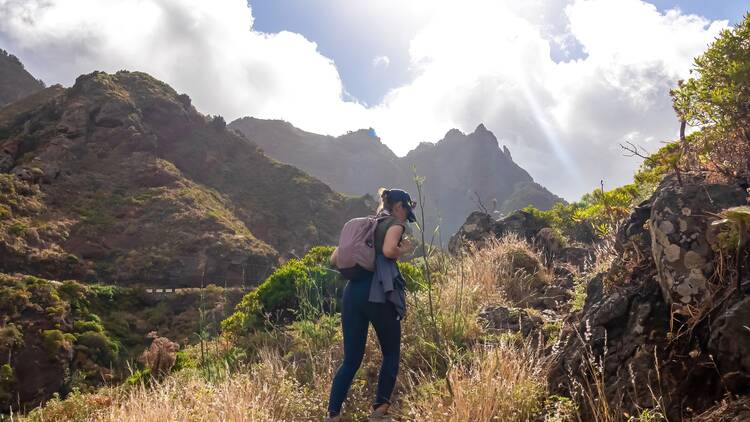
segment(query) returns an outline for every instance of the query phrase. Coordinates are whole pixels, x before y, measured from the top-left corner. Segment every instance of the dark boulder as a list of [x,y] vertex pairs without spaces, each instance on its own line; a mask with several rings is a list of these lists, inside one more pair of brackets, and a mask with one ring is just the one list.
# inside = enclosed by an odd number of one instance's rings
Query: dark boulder
[[527,336],[540,327],[543,323],[542,318],[530,314],[526,310],[518,308],[509,308],[502,306],[491,306],[486,308],[480,313],[479,318],[485,325],[488,330],[501,333],[510,333],[519,332],[525,336]]
[[716,320],[712,326],[709,344],[709,350],[722,376],[723,382],[729,390],[735,393],[750,393],[750,298],[746,298],[731,307]]
[[707,183],[702,177],[684,175],[680,184],[675,177],[666,177],[659,187],[653,199],[648,227],[651,234],[652,252],[658,275],[658,280],[666,301],[676,313],[686,316],[694,315],[697,310],[704,310],[711,306],[711,288],[709,284],[715,268],[714,255],[709,239],[709,227],[714,215],[726,208],[746,203],[747,194],[741,187],[734,185]]
[[[750,301],[733,303],[731,298],[722,304],[697,286],[704,286],[718,262],[709,245],[709,215],[724,208],[744,203],[746,194],[738,186],[709,184],[700,176],[684,174],[681,185],[674,177],[666,177],[650,200],[639,205],[618,232],[615,247],[618,255],[608,272],[594,277],[587,286],[587,297],[579,320],[572,320],[570,326],[561,333],[561,351],[549,377],[551,391],[562,394],[598,394],[594,391],[582,392],[579,388],[596,377],[604,383],[603,392],[610,406],[636,415],[642,409],[660,407],[670,420],[683,420],[692,412],[699,413],[710,408],[730,390],[739,393],[748,383],[750,345],[747,327],[750,316]],[[685,305],[696,313],[690,320],[679,314]],[[705,313],[705,305],[711,299],[715,305],[710,313]],[[690,284],[690,294],[680,294],[684,283]],[[584,419],[591,416],[583,404]],[[694,283],[699,277],[704,283]]]
[[515,234],[532,243],[541,229],[549,226],[545,221],[526,211],[519,210],[500,220],[495,220],[488,214],[477,211],[471,213],[465,222],[454,235],[450,238],[448,246],[449,250],[453,253],[457,253],[461,247],[468,244],[472,244],[481,247],[483,243],[490,239],[496,238],[500,238],[508,234]]

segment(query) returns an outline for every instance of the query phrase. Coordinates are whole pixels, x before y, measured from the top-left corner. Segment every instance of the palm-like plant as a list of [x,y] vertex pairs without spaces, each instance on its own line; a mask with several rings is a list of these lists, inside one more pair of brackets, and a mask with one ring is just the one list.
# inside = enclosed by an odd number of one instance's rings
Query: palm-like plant
[[[736,272],[737,276],[736,285],[737,293],[740,294],[742,290],[742,253],[750,238],[748,231],[750,228],[750,206],[737,206],[725,210],[719,215],[723,218],[713,222],[712,225],[719,226],[727,226],[730,228],[732,235],[736,234],[737,241],[736,244]],[[730,238],[734,237],[730,235]]]

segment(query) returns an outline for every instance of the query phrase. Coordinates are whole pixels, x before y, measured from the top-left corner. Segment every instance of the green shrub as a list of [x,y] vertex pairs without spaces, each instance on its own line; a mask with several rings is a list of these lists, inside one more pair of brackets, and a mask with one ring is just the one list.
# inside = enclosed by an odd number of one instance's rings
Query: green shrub
[[262,283],[254,290],[246,294],[236,307],[234,313],[222,322],[221,327],[224,332],[233,335],[240,335],[263,326],[268,319],[275,322],[286,322],[297,319],[316,319],[325,313],[335,311],[338,307],[338,300],[345,281],[327,264],[334,247],[313,247],[303,258],[289,260],[277,269]]
[[132,373],[126,380],[126,384],[133,386],[138,385],[150,385],[152,378],[150,369],[146,368],[147,369],[139,369]]
[[98,363],[106,366],[116,361],[119,353],[119,345],[101,332],[91,331],[87,331],[76,336],[76,347],[81,350],[87,353],[92,359]]
[[747,44],[750,37],[750,14],[746,14],[742,21],[732,28],[722,30],[720,34],[703,54],[695,58],[693,76],[671,92],[674,108],[679,118],[691,126],[702,128],[699,132],[694,133],[696,142],[689,145],[704,168],[707,167],[734,178],[738,173],[747,175],[749,166],[750,136],[747,131],[750,121],[750,110],[747,106],[750,102],[750,49]]
[[42,340],[42,344],[51,358],[57,355],[61,348],[70,349],[75,340],[74,336],[56,329],[51,330],[44,330],[41,336]]
[[586,280],[579,280],[574,284],[573,295],[570,301],[571,307],[571,311],[575,312],[583,310],[585,303],[587,295],[587,284]]
[[425,282],[423,272],[416,266],[408,262],[398,262],[399,269],[406,283],[406,291],[412,292],[425,291],[427,288],[427,283]]
[[28,228],[26,225],[20,222],[14,222],[8,229],[9,233],[15,236],[19,236],[23,234]]
[[7,363],[0,366],[0,402],[7,402],[13,399],[13,395],[14,385],[16,381],[14,371],[10,364]]
[[339,313],[332,315],[322,315],[317,321],[303,320],[293,322],[288,328],[287,332],[292,338],[293,344],[292,351],[301,351],[307,353],[313,353],[325,349],[338,341],[339,330],[341,321]]
[[608,234],[620,220],[627,217],[634,206],[651,196],[660,181],[672,167],[679,148],[679,143],[669,143],[647,158],[633,177],[634,182],[608,191],[598,189],[584,195],[579,201],[567,204],[563,203],[556,203],[550,210],[542,211],[530,205],[523,210],[543,220],[551,227],[569,239],[589,243]]
[[12,323],[8,323],[5,327],[0,328],[0,348],[8,350],[13,348],[19,345],[23,344],[23,333],[19,327]]
[[88,320],[78,320],[73,322],[74,331],[78,333],[83,333],[89,331],[101,333],[104,333],[105,330],[99,318],[94,315],[90,315],[96,319]]
[[178,351],[176,354],[176,358],[174,366],[172,368],[172,372],[176,372],[188,368],[196,368],[198,365],[196,361],[190,357],[190,355],[185,351]]

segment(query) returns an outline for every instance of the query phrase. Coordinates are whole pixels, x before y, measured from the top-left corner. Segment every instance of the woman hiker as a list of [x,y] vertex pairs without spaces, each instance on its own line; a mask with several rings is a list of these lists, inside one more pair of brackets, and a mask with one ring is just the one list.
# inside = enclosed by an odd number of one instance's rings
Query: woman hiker
[[[403,279],[398,271],[395,260],[412,252],[411,241],[403,238],[408,222],[416,221],[413,211],[415,204],[404,190],[380,188],[379,192],[381,200],[377,215],[378,219],[374,234],[375,257],[375,272],[364,270],[349,281],[344,289],[341,314],[344,346],[344,359],[333,380],[329,400],[327,421],[341,421],[340,411],[356,372],[360,366],[364,355],[369,323],[373,325],[378,339],[383,357],[378,380],[377,393],[369,421],[390,421],[388,410],[398,371],[400,355],[401,321],[404,315],[405,307]],[[331,256],[331,263],[337,267],[338,247]],[[389,283],[395,284],[389,293],[385,292]]]

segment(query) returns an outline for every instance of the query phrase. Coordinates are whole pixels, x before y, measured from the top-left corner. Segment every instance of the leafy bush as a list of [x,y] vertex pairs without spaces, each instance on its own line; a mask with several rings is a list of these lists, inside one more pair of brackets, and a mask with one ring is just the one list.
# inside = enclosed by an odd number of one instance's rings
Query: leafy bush
[[[328,263],[334,247],[330,246],[318,246],[313,248],[300,259],[292,259],[282,265],[254,290],[246,294],[236,308],[234,313],[221,323],[222,331],[232,335],[239,335],[263,327],[268,321],[285,323],[294,320],[316,320],[322,316],[339,310],[341,294],[346,282]],[[411,263],[399,262],[399,267],[405,279],[407,291],[422,291],[425,287],[421,270]]]
[[723,174],[734,176],[738,173],[746,176],[750,166],[748,155],[750,148],[750,134],[747,130],[750,124],[750,78],[750,13],[734,28],[724,30],[703,54],[695,59],[695,71],[698,77],[691,78],[672,91],[673,104],[679,118],[691,126],[703,128],[697,135],[691,151],[702,167],[716,170]]
[[606,235],[616,226],[618,222],[629,215],[634,206],[651,196],[662,179],[670,170],[674,168],[679,157],[679,143],[669,143],[645,159],[639,170],[634,174],[634,182],[605,192],[600,188],[584,195],[579,201],[567,204],[563,203],[556,203],[551,209],[543,211],[531,206],[523,210],[543,220],[551,227],[570,239],[589,243]]
[[139,369],[132,373],[126,380],[126,384],[131,386],[138,385],[149,385],[152,379],[151,374],[151,370],[147,368],[143,369]]
[[82,320],[74,321],[73,325],[75,331],[79,333],[83,333],[88,331],[100,333],[104,333],[105,330],[100,320],[96,316],[96,320]]
[[254,290],[245,295],[231,316],[222,322],[222,330],[227,333],[237,335],[262,327],[268,319],[278,322],[285,322],[295,319],[309,319],[318,317],[322,313],[335,311],[338,305],[337,299],[345,281],[327,264],[333,247],[315,247],[302,258],[289,260],[277,269],[260,285]]
[[406,291],[413,292],[424,291],[427,287],[423,273],[420,268],[408,262],[398,262],[399,269],[406,283]]
[[72,334],[66,333],[56,329],[51,330],[43,330],[41,336],[43,346],[50,356],[53,357],[57,355],[61,348],[70,349],[75,338]]
[[76,336],[76,348],[84,350],[90,357],[98,363],[104,365],[108,365],[114,362],[118,356],[119,350],[119,345],[101,332],[93,331],[88,331]]
[[197,362],[185,351],[178,351],[176,354],[176,358],[174,366],[172,368],[172,372],[180,371],[180,370],[188,368],[193,368],[197,367]]

